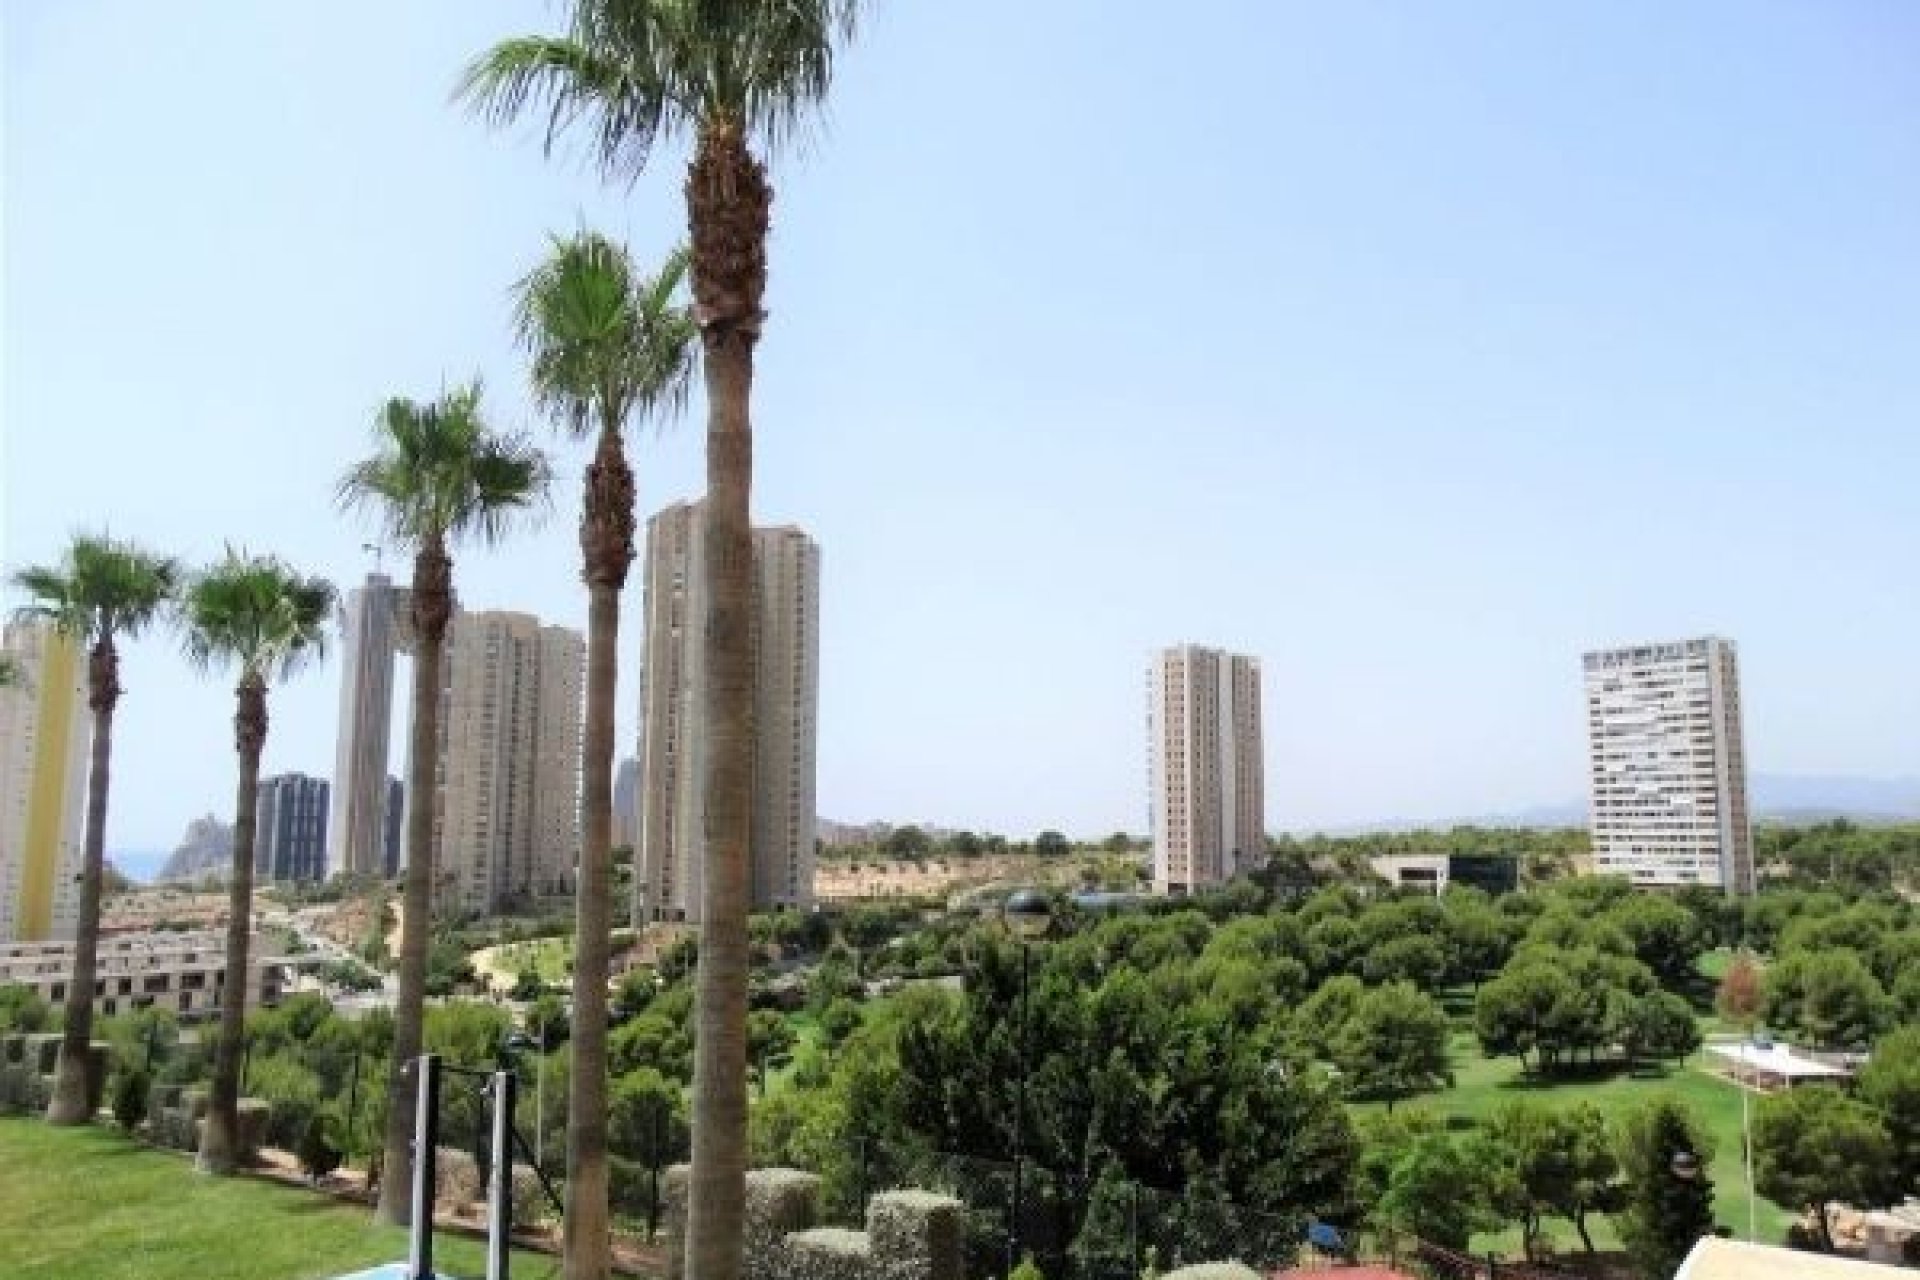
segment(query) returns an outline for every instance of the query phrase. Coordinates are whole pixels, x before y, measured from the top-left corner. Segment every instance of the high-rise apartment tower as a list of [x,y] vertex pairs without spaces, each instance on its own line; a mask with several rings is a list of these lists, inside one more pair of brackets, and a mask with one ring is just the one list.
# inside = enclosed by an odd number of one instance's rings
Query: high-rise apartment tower
[[327,834],[327,874],[387,875],[388,758],[393,698],[394,656],[412,650],[411,590],[395,587],[385,574],[369,574],[364,585],[349,592],[341,612],[341,692]]
[[15,622],[4,629],[4,650],[20,668],[20,683],[0,691],[0,941],[44,941],[72,939],[77,923],[79,876],[83,864],[84,808],[91,729],[83,655],[72,640],[45,624]]
[[435,878],[436,904],[449,911],[491,915],[571,892],[578,858],[584,641],[579,632],[542,624],[530,615],[506,612],[457,612],[449,629],[440,713]]
[[[633,920],[699,920],[705,852],[702,760],[707,738],[702,636],[707,612],[701,503],[677,503],[664,509],[648,522],[645,565],[644,652],[641,685],[640,811]],[[755,593],[752,623],[755,749],[750,881],[753,908],[805,907],[813,902],[820,553],[818,544],[799,528],[785,526],[753,530]]]
[[1264,780],[1260,669],[1258,659],[1194,645],[1183,645],[1156,653],[1148,672],[1148,734],[1154,891],[1162,894],[1183,895],[1225,880],[1265,859]]
[[262,880],[289,882],[317,882],[326,879],[326,834],[329,815],[329,782],[296,772],[262,779],[257,786],[256,823],[254,854],[255,875]]
[[1732,642],[1717,636],[1592,652],[1583,656],[1588,732],[1591,848],[1595,873],[1624,875],[1637,885],[1651,887],[1711,886],[1746,895],[1755,888],[1736,650]]

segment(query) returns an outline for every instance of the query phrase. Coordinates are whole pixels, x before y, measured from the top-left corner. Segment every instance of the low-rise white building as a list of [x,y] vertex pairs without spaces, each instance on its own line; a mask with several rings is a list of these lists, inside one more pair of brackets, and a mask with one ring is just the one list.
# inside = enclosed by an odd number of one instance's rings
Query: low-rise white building
[[[209,1017],[219,1012],[227,985],[224,933],[157,932],[103,937],[98,944],[94,1010],[101,1015],[123,1014],[150,1007],[164,1008],[187,1020]],[[64,1004],[72,966],[71,942],[0,943],[0,985],[27,985],[55,1007]],[[277,1003],[283,991],[285,958],[261,954],[258,934],[250,948],[245,994],[248,1009]]]

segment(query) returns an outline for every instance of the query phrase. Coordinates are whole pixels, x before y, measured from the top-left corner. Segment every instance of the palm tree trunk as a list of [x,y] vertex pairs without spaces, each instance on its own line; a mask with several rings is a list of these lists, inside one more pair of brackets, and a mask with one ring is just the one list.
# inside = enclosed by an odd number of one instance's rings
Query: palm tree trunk
[[602,429],[595,457],[587,469],[580,535],[586,579],[590,589],[582,790],[582,842],[576,890],[576,926],[567,1157],[567,1206],[564,1218],[564,1273],[567,1280],[605,1280],[610,1270],[610,1227],[608,1210],[607,1001],[611,919],[611,814],[620,595],[633,559],[634,483],[616,421]]
[[117,653],[109,630],[92,646],[89,657],[89,705],[94,717],[81,880],[72,965],[65,1000],[62,1047],[45,1119],[51,1125],[79,1125],[90,1121],[89,1060],[104,861],[104,835],[108,804],[113,717],[119,694]]
[[687,1231],[686,1280],[740,1280],[747,1132],[746,1019],[748,964],[747,924],[753,764],[752,569],[750,513],[752,454],[750,407],[754,346],[761,330],[770,186],[737,127],[722,124],[703,129],[687,183],[696,318],[701,328],[709,412],[707,443],[708,491],[705,509],[707,732],[702,918],[699,936],[691,1182]]
[[221,1175],[232,1174],[239,1160],[239,1124],[237,1115],[244,1037],[256,835],[258,776],[268,725],[265,687],[256,678],[246,677],[238,688],[235,727],[239,775],[236,791],[224,986],[221,995],[221,1022],[206,1120],[196,1163],[199,1171]]
[[411,1067],[424,1041],[424,988],[430,924],[439,701],[445,634],[452,607],[452,566],[442,539],[435,535],[417,552],[411,592],[415,639],[406,811],[407,871],[402,904],[402,934],[386,1129],[377,1219],[385,1223],[409,1226],[413,1137],[417,1085]]

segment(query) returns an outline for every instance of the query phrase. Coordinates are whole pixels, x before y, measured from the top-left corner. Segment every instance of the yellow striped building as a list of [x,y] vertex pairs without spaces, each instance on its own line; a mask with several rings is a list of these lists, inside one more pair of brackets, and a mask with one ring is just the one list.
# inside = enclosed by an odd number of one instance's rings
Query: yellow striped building
[[75,643],[42,624],[12,623],[4,631],[4,649],[18,661],[23,678],[17,687],[0,689],[0,941],[36,941],[72,938],[76,922],[91,721],[86,702],[84,660]]

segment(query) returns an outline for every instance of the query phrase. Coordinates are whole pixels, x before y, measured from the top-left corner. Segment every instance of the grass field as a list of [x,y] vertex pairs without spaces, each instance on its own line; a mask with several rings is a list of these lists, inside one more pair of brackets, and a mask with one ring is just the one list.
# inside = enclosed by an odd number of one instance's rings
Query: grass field
[[[1748,1204],[1743,1166],[1740,1091],[1699,1069],[1701,1054],[1659,1075],[1619,1073],[1540,1084],[1525,1077],[1514,1059],[1486,1059],[1470,1032],[1456,1032],[1451,1046],[1456,1071],[1453,1089],[1400,1103],[1402,1109],[1418,1107],[1443,1117],[1460,1116],[1478,1121],[1508,1102],[1528,1098],[1553,1107],[1589,1101],[1614,1118],[1658,1096],[1677,1097],[1708,1130],[1716,1151],[1708,1172],[1714,1184],[1718,1220],[1743,1239],[1748,1230]],[[1759,1197],[1756,1215],[1757,1239],[1779,1244],[1794,1215]],[[1571,1225],[1559,1219],[1548,1220],[1548,1231],[1562,1249],[1580,1248]],[[1477,1241],[1475,1246],[1518,1250],[1517,1231]],[[1597,1247],[1613,1248],[1616,1238],[1610,1223],[1602,1219],[1594,1233]],[[1379,1110],[1376,1103],[1357,1110]]]
[[[0,1275],[10,1280],[319,1280],[406,1257],[406,1232],[372,1225],[367,1211],[315,1193],[250,1178],[216,1179],[195,1174],[186,1158],[141,1147],[114,1132],[99,1128],[53,1129],[34,1118],[0,1117]],[[441,1234],[436,1247],[437,1269],[454,1276],[479,1277],[485,1270],[480,1242]],[[547,1280],[560,1274],[559,1259],[537,1254],[515,1254],[516,1280]]]

